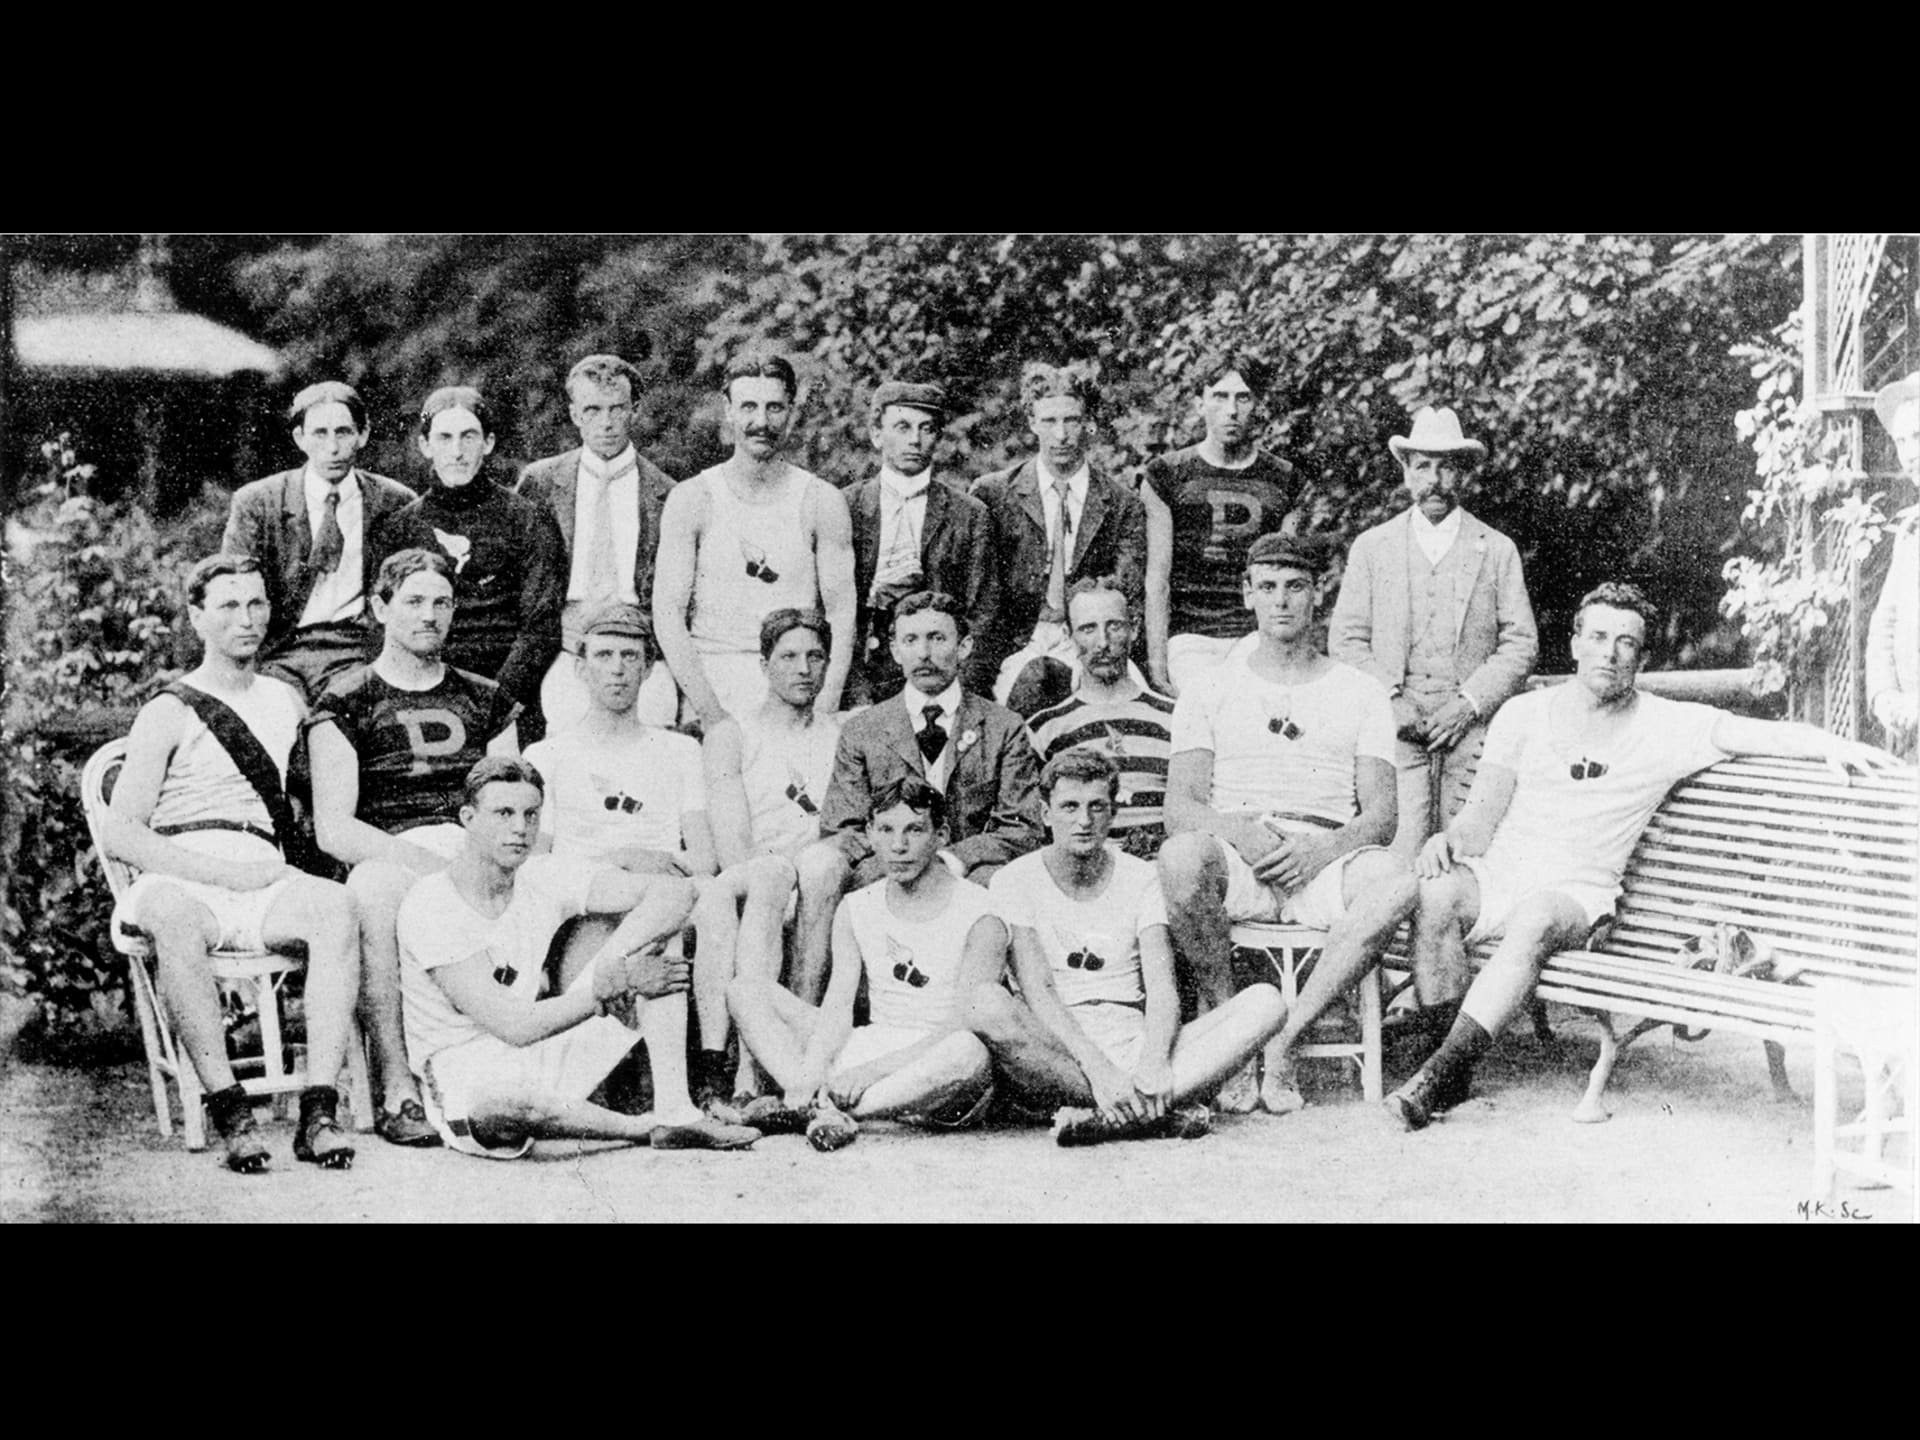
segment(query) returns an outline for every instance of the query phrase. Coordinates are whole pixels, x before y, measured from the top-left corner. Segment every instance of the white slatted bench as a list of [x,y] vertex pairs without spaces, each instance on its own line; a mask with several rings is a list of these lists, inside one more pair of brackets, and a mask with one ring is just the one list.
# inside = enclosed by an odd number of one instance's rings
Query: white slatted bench
[[[1590,1122],[1608,1118],[1600,1100],[1622,1047],[1644,1033],[1670,1024],[1681,1039],[1698,1040],[1713,1028],[1752,1035],[1764,1041],[1776,1090],[1787,1095],[1783,1044],[1814,1037],[1819,991],[1836,985],[1867,991],[1892,1014],[1913,1016],[1920,1002],[1915,970],[1920,918],[1920,773],[1909,767],[1845,783],[1818,762],[1753,758],[1721,762],[1677,784],[1659,807],[1631,856],[1614,924],[1597,932],[1591,948],[1556,953],[1542,969],[1537,998],[1580,1008],[1599,1024],[1602,1046],[1574,1118]],[[1736,927],[1771,948],[1780,980],[1689,969],[1688,942],[1712,936],[1720,926]],[[1645,1017],[1622,1036],[1614,1031],[1615,1015]],[[1477,968],[1494,949],[1484,944],[1472,956]]]

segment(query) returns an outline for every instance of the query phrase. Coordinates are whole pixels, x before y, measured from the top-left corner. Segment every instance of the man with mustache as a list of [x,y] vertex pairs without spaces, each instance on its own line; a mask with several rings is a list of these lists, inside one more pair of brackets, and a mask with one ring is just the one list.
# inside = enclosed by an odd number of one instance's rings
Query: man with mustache
[[760,624],[774,609],[821,609],[836,638],[818,703],[825,713],[838,711],[850,669],[856,608],[850,522],[846,502],[834,486],[784,459],[798,399],[798,377],[786,358],[750,350],[732,360],[721,386],[734,447],[731,458],[676,487],[665,504],[653,600],[654,633],[691,710],[705,729],[756,707],[766,692],[758,647]]
[[333,380],[306,387],[295,397],[289,413],[295,445],[307,456],[306,466],[252,482],[235,491],[222,544],[223,552],[258,559],[273,610],[261,670],[299,685],[310,704],[335,674],[366,661],[369,647],[365,623],[367,579],[379,566],[369,542],[385,518],[417,498],[410,488],[354,464],[371,435],[366,405],[352,387]]
[[908,774],[921,779],[946,795],[949,842],[939,856],[955,875],[982,885],[1002,864],[1037,847],[1041,840],[1035,758],[1023,723],[1010,710],[966,691],[959,678],[972,650],[964,608],[954,595],[922,591],[903,600],[895,610],[892,648],[908,682],[900,694],[849,719],[842,732],[821,816],[822,839],[801,852],[797,861],[800,896],[792,989],[804,999],[815,1001],[824,985],[834,911],[847,887],[870,884],[885,873],[864,828],[875,795]]
[[[871,402],[870,440],[882,459],[881,471],[848,491],[856,569],[857,644],[847,698],[855,705],[869,704],[896,693],[905,680],[892,660],[890,643],[893,609],[907,594],[930,589],[956,595],[966,607],[974,634],[982,632],[995,606],[990,529],[984,504],[968,495],[964,486],[934,473],[935,450],[949,409],[945,391],[938,385],[890,381],[877,388]],[[976,670],[967,680],[976,691],[993,678]]]
[[1353,544],[1328,632],[1329,654],[1381,681],[1392,700],[1397,736],[1398,825],[1392,849],[1409,862],[1429,836],[1457,812],[1493,714],[1522,688],[1539,652],[1535,622],[1514,542],[1458,507],[1474,459],[1486,453],[1484,443],[1464,437],[1455,411],[1424,406],[1416,415],[1410,436],[1392,436],[1388,442],[1413,503],[1406,512],[1363,533]]
[[471,387],[455,386],[435,390],[422,405],[418,449],[434,470],[435,483],[421,498],[392,515],[377,536],[381,557],[412,546],[440,550],[450,558],[461,620],[448,645],[447,661],[455,667],[496,681],[522,709],[523,740],[538,739],[545,727],[539,710],[541,682],[559,649],[567,576],[564,543],[550,511],[492,482],[481,473],[497,442],[492,407]]
[[994,675],[992,697],[1001,703],[1013,703],[1014,686],[1021,683],[1018,707],[1029,713],[1057,700],[1073,683],[1076,652],[1066,625],[1066,595],[1074,581],[1085,576],[1115,575],[1136,607],[1142,603],[1147,557],[1147,520],[1138,495],[1093,470],[1088,461],[1100,392],[1091,376],[1078,367],[1031,364],[1021,376],[1020,393],[1037,446],[1035,457],[977,482],[973,493],[988,509],[998,578],[991,620],[974,641],[981,652],[974,673]]
[[1104,754],[1076,747],[1049,761],[1039,782],[1052,839],[1045,849],[1013,861],[996,875],[989,890],[996,911],[1010,931],[1018,1000],[991,977],[971,992],[967,1018],[1024,1106],[1059,1107],[1054,1115],[1055,1137],[1062,1146],[1167,1133],[1195,1139],[1211,1126],[1204,1100],[1251,1057],[1286,1018],[1281,996],[1272,985],[1255,984],[1183,1028],[1165,903],[1151,862],[1121,853],[1107,842],[1119,781],[1118,767]]
[[518,705],[492,680],[450,666],[445,659],[455,611],[453,564],[438,549],[413,548],[393,553],[381,564],[373,595],[373,614],[384,629],[379,657],[336,678],[317,704],[308,735],[312,763],[316,837],[321,849],[350,870],[347,882],[359,918],[365,970],[361,1009],[373,1046],[385,1102],[375,1128],[390,1144],[437,1144],[407,1064],[401,1013],[400,964],[395,927],[400,904],[417,879],[445,867],[464,842],[458,816],[462,783],[471,767],[488,753],[515,754]]
[[1088,577],[1075,582],[1068,595],[1068,620],[1084,679],[1067,699],[1032,716],[1027,723],[1036,753],[1043,765],[1072,748],[1088,748],[1108,756],[1118,768],[1119,788],[1110,836],[1125,854],[1151,860],[1164,837],[1162,810],[1165,797],[1174,701],[1143,687],[1131,674],[1127,658],[1138,632],[1137,619],[1120,584],[1111,577]]
[[[566,548],[567,579],[562,621],[562,649],[542,680],[542,707],[549,731],[571,727],[585,714],[589,702],[577,668],[586,620],[616,603],[650,610],[662,511],[675,481],[637,451],[630,437],[642,376],[635,366],[616,355],[592,354],[576,362],[565,379],[570,417],[581,442],[575,449],[531,463],[521,473],[515,493],[551,511]],[[674,723],[678,695],[664,661],[656,660],[642,685],[637,703],[643,719],[658,726]]]

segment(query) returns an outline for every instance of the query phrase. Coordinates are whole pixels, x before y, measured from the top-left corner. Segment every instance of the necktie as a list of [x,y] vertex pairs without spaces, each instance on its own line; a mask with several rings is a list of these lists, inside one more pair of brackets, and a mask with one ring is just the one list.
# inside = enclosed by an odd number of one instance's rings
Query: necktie
[[341,501],[341,484],[333,484],[328,487],[318,533],[311,555],[311,562],[316,571],[333,572],[340,565],[344,547],[344,537],[338,519],[338,511]]
[[615,477],[610,475],[599,481],[599,497],[592,509],[591,533],[585,538],[587,565],[584,581],[587,600],[595,602],[619,600],[622,588],[617,574],[613,530],[611,486]]
[[1070,488],[1067,479],[1056,479],[1053,489],[1058,501],[1050,544],[1051,551],[1045,619],[1058,620],[1065,616],[1067,552],[1071,534],[1071,523],[1068,502]]
[[930,766],[935,763],[945,746],[948,738],[941,722],[944,713],[943,708],[937,705],[929,705],[923,711],[923,729],[915,736],[925,762]]

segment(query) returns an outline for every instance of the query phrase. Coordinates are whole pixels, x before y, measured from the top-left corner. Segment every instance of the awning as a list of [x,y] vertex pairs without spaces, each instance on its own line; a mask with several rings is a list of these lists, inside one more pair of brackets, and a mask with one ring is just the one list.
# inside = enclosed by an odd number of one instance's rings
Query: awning
[[77,313],[22,316],[15,321],[15,352],[21,370],[85,371],[114,373],[143,372],[220,378],[243,372],[277,375],[284,364],[276,351],[206,317],[172,311],[155,312]]

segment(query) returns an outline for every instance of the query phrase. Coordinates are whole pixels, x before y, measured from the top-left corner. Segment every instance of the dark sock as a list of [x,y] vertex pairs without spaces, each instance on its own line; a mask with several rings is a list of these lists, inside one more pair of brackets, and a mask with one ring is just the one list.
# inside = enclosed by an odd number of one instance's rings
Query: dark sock
[[702,1086],[723,1089],[730,1085],[733,1069],[728,1050],[702,1048],[696,1053],[694,1078],[697,1089]]
[[251,1114],[251,1103],[243,1085],[237,1082],[221,1090],[206,1095],[207,1108],[216,1131],[223,1137],[229,1136],[242,1118]]
[[1463,1012],[1456,1016],[1444,1042],[1424,1067],[1437,1085],[1445,1085],[1470,1072],[1475,1062],[1492,1044],[1492,1036],[1477,1021]]
[[321,1115],[330,1120],[337,1120],[338,1092],[332,1086],[311,1086],[302,1090],[299,1097],[299,1127],[304,1130],[315,1115]]

